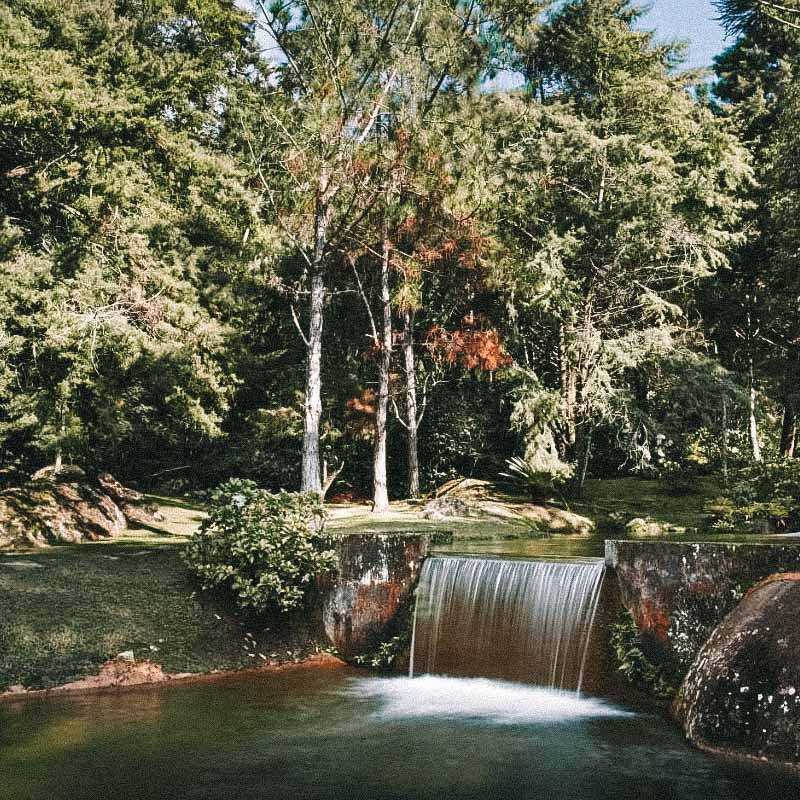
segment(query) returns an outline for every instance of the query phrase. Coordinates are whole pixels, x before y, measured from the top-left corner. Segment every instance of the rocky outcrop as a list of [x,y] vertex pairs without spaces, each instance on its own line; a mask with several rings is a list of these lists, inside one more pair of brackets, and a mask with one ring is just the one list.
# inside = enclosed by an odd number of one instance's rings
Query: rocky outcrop
[[334,576],[325,579],[321,582],[322,616],[325,633],[340,655],[347,659],[374,650],[386,637],[399,610],[409,602],[429,546],[429,537],[424,534],[352,534],[338,537],[332,542],[337,555],[337,570]]
[[87,477],[83,471],[75,467],[66,467],[56,474],[52,468],[47,468],[34,474],[30,480],[0,492],[0,550],[74,543],[112,537],[124,531],[130,522],[149,524],[164,519],[155,507],[146,503],[144,496],[119,484],[112,476],[105,474],[94,480]]
[[633,518],[625,526],[628,535],[633,538],[644,537],[656,537],[663,536],[667,531],[667,526],[650,518]]
[[446,496],[436,497],[427,502],[423,509],[422,516],[427,519],[434,520],[441,520],[453,517],[467,517],[475,514],[475,510],[461,498],[445,495]]
[[525,523],[535,530],[547,533],[589,533],[594,527],[593,521],[575,513],[550,505],[529,503],[513,497],[499,497],[493,485],[487,481],[472,479],[460,479],[446,483],[438,490],[435,498],[428,502],[423,510],[423,516],[428,519],[440,520],[452,517],[473,517],[494,518]]
[[784,764],[800,769],[800,605],[800,573],[785,573],[772,576],[749,591],[742,601],[716,629],[701,650],[685,679],[674,704],[674,713],[683,724],[687,737],[697,746],[726,754]]
[[687,543],[648,541],[626,541],[606,540],[606,565],[614,570],[623,606],[630,611],[640,633],[647,656],[658,663],[673,657],[674,643],[669,634],[676,617],[679,613],[685,626],[716,625],[731,608],[734,597],[776,571],[800,571],[800,547],[797,543],[765,544]]
[[109,496],[119,508],[126,519],[129,523],[133,522],[146,525],[165,520],[164,516],[155,505],[148,503],[142,493],[124,486],[109,473],[102,473],[96,477],[105,494]]

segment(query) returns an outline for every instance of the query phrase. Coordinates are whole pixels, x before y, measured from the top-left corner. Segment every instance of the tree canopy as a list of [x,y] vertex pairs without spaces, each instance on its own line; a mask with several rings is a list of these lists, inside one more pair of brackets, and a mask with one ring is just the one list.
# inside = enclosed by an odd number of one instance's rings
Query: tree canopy
[[[213,485],[230,476],[255,479],[261,486],[373,497],[377,508],[461,474],[497,478],[511,457],[581,484],[587,475],[659,472],[668,461],[713,466],[739,449],[743,458],[793,457],[796,432],[800,231],[800,96],[797,78],[800,17],[793,4],[723,0],[717,6],[734,43],[715,61],[716,81],[682,70],[683,47],[656,39],[642,10],[625,0],[350,0],[342,1],[82,0],[60,7],[44,0],[0,1],[0,457],[5,474],[68,462],[176,491]],[[490,80],[507,69],[522,77],[515,89],[494,90]]]

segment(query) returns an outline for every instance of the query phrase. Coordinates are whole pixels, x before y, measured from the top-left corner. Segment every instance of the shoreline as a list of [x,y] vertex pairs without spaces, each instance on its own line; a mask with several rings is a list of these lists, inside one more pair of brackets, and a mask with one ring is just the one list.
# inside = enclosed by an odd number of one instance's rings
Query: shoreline
[[43,689],[29,689],[22,687],[11,687],[0,694],[0,703],[67,694],[115,693],[131,689],[168,684],[182,684],[209,683],[229,678],[271,674],[308,669],[356,669],[338,657],[326,652],[320,652],[298,661],[284,662],[230,670],[215,670],[208,672],[166,673],[158,664],[148,661],[128,661],[121,659],[111,659],[103,664],[99,673],[60,685]]

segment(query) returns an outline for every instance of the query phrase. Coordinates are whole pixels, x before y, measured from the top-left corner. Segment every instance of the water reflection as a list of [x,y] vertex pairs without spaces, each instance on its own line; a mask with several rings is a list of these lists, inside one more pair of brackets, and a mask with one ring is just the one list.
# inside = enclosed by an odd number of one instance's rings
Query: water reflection
[[266,798],[330,800],[463,800],[561,798],[572,800],[641,800],[648,798],[684,800],[776,800],[798,795],[798,784],[745,770],[736,771],[686,747],[677,728],[657,717],[635,714],[599,701],[523,686],[481,679],[423,678],[371,678],[347,669],[246,677],[199,685],[154,687],[117,694],[37,700],[13,711],[0,704],[0,796],[5,800],[164,800],[262,800]]
[[[595,531],[589,534],[557,534],[529,539],[485,540],[456,538],[452,544],[435,546],[434,551],[438,554],[466,554],[502,556],[516,558],[604,558],[605,539],[623,540],[628,538],[625,532]],[[666,541],[680,543],[710,542],[736,544],[746,543],[751,544],[776,543],[776,537],[751,535],[711,533],[707,534],[674,534],[648,539],[641,538],[636,541]],[[777,543],[785,543],[787,539],[779,539]]]

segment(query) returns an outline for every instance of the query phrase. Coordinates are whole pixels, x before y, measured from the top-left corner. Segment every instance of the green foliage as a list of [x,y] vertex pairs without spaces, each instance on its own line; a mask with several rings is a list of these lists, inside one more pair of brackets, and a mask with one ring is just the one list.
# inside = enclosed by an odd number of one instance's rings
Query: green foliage
[[514,457],[505,462],[509,473],[499,473],[503,477],[510,479],[513,484],[534,499],[545,499],[564,487],[573,474],[573,467],[562,460],[557,449],[551,426],[558,415],[559,401],[557,393],[544,388],[534,374],[519,370],[515,376],[520,384],[511,393],[514,399],[510,421],[512,428],[521,434],[524,450],[524,457]]
[[610,641],[619,665],[619,669],[631,684],[652,694],[660,700],[667,700],[673,696],[677,688],[677,681],[667,675],[663,668],[652,663],[643,652],[638,630],[630,612],[625,609],[616,623],[610,624]]
[[317,575],[331,570],[334,564],[334,551],[324,549],[320,533],[324,519],[324,512],[318,497],[314,494],[270,493],[260,489],[252,481],[231,479],[211,494],[208,517],[187,546],[184,555],[185,562],[200,580],[203,589],[222,588],[232,591],[240,608],[262,612],[273,610],[287,611],[299,607],[305,599]]
[[420,449],[421,473],[423,488],[429,490],[457,477],[473,477],[494,479],[502,466],[505,455],[513,451],[514,438],[509,430],[507,414],[503,404],[505,388],[499,381],[491,382],[475,376],[460,377],[456,372],[452,381],[437,388],[431,400],[420,430]]
[[732,529],[745,523],[761,521],[773,524],[780,528],[800,522],[800,462],[783,460],[751,464],[738,470],[731,478],[727,492],[707,505],[707,510],[714,516],[716,526],[725,529]]
[[514,489],[534,500],[540,501],[549,499],[563,489],[570,475],[568,470],[550,470],[531,464],[521,457],[513,457],[506,462],[508,473],[499,473],[500,477],[507,479]]
[[[562,4],[529,47],[528,98],[504,98],[495,104],[495,126],[502,126],[500,162],[505,170],[495,196],[503,246],[495,271],[497,281],[513,299],[515,354],[535,366],[544,388],[558,393],[557,417],[549,424],[561,458],[574,463],[585,457],[587,432],[600,424],[615,430],[630,452],[640,449],[659,432],[649,417],[648,388],[641,379],[658,377],[667,359],[694,350],[689,311],[699,282],[726,266],[728,250],[742,238],[737,229],[743,205],[736,193],[751,179],[747,156],[727,122],[688,95],[685,78],[670,71],[681,55],[673,46],[656,44],[649,32],[632,29],[639,12],[621,0],[577,1]],[[683,388],[690,395],[694,387],[684,372]]]
[[410,645],[410,635],[406,629],[400,633],[381,643],[375,651],[367,654],[356,656],[353,661],[361,666],[368,667],[376,671],[389,672],[395,670],[397,660],[408,653],[408,649]]
[[0,172],[6,176],[0,235],[0,328],[5,332],[4,362],[15,391],[5,391],[0,376],[0,444],[30,468],[40,466],[62,448],[66,458],[89,468],[108,468],[136,475],[175,465],[220,435],[236,379],[223,367],[226,326],[197,295],[215,291],[216,277],[231,264],[248,259],[265,240],[252,208],[256,194],[246,185],[247,177],[222,150],[227,109],[210,95],[248,89],[224,49],[234,46],[239,61],[247,61],[250,36],[232,5],[213,9],[201,2],[184,11],[167,2],[148,5],[146,10],[106,0],[87,0],[60,6],[35,1],[0,5]]
[[[297,486],[304,438],[310,279],[316,268],[324,280],[319,451],[354,497],[370,486],[376,350],[366,308],[376,308],[375,255],[391,242],[391,310],[408,316],[419,427],[419,468],[425,489],[461,474],[493,478],[514,453],[524,460],[506,470],[540,494],[574,474],[627,471],[666,478],[677,493],[691,489],[693,471],[735,470],[747,459],[747,363],[754,362],[755,414],[767,451],[777,450],[776,419],[787,409],[783,451],[789,453],[800,350],[796,308],[800,155],[799,35],[748,0],[722,2],[726,21],[742,34],[718,61],[714,101],[693,74],[677,72],[682,48],[657,41],[641,24],[644,11],[621,0],[496,0],[320,4],[313,16],[305,3],[155,2],[0,0],[0,465],[31,471],[61,456],[89,470],[109,469],[123,479],[185,492],[241,474],[273,489]],[[404,354],[398,346],[389,365],[399,422],[389,422],[389,492],[398,497],[406,486]],[[792,518],[791,493],[738,502],[744,517]],[[480,82],[508,66],[524,75],[524,91],[480,92]],[[257,28],[272,28],[266,57]]]

